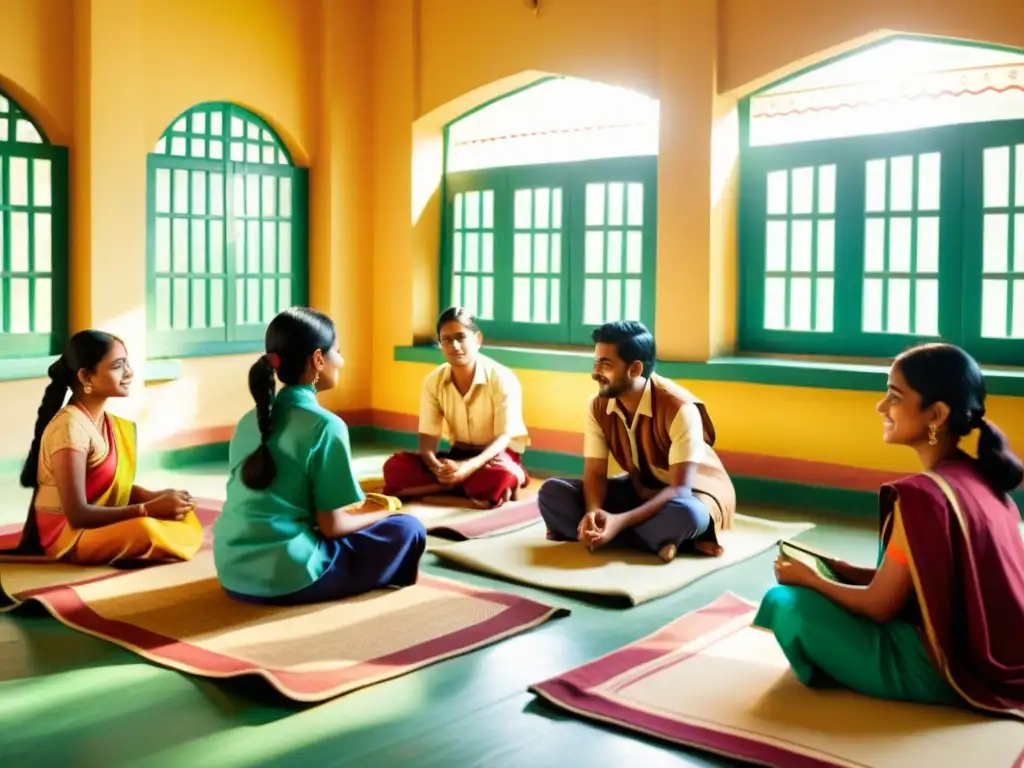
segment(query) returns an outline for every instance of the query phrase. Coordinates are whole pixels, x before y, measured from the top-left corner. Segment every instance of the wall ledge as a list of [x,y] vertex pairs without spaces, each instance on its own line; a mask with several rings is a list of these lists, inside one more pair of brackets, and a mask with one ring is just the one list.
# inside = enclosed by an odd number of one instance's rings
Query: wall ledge
[[11,381],[47,378],[49,366],[59,357],[55,355],[45,357],[17,358],[3,360],[0,366],[0,381]]
[[[59,357],[55,355],[43,357],[21,358],[8,359],[0,361],[0,382],[5,381],[44,379],[48,377],[49,366]],[[150,383],[176,380],[182,376],[182,361],[168,359],[166,360],[147,360],[143,365],[141,371],[143,381]]]
[[[658,360],[657,372],[669,378],[686,380],[732,382],[859,391],[885,392],[887,381],[888,365],[751,357],[728,356],[715,358],[705,362],[670,361]],[[489,345],[484,347],[484,353],[506,366],[523,369],[579,373],[591,373],[593,357],[590,350],[553,349]],[[988,394],[1024,397],[1024,368],[993,368],[984,370]],[[394,357],[395,361],[440,364],[443,358],[438,345],[395,346]]]

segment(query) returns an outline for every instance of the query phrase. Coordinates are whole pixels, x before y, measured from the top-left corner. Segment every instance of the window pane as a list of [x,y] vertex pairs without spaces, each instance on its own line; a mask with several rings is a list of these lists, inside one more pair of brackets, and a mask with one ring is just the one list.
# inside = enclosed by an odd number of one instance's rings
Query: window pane
[[207,324],[206,320],[207,306],[207,282],[203,279],[193,279],[191,282],[192,293],[191,294],[191,328],[205,328]]
[[623,249],[623,234],[621,230],[607,231],[606,249],[607,261],[606,271],[610,273],[622,273]]
[[643,185],[638,183],[629,183],[628,188],[627,225],[633,227],[643,226]]
[[833,331],[834,291],[834,280],[830,278],[818,278],[817,283],[815,318],[814,329],[819,332],[829,332]]
[[603,281],[599,279],[586,279],[584,287],[584,323],[588,325],[599,325],[604,322],[603,293]]
[[764,325],[765,329],[781,330],[786,328],[786,314],[785,310],[786,296],[786,279],[779,277],[770,277],[765,279],[765,310]]
[[624,191],[623,184],[619,182],[608,184],[607,213],[607,221],[609,226],[622,226],[623,222]]
[[812,212],[813,204],[814,167],[796,168],[792,172],[792,213],[797,214],[808,214]]
[[938,336],[938,324],[939,296],[938,291],[939,283],[938,279],[917,279],[915,303],[915,332],[920,335]]
[[806,331],[811,329],[812,300],[811,295],[811,279],[804,277],[790,279],[790,316],[789,329],[799,331]]
[[812,222],[808,220],[797,220],[792,222],[792,246],[790,270],[794,272],[807,272],[811,270],[812,252]]
[[29,292],[30,288],[30,280],[22,278],[10,279],[10,333],[28,333],[31,329],[30,324],[31,316]]
[[868,218],[865,223],[864,268],[865,273],[874,273],[884,271],[885,242],[885,220],[880,218]]
[[603,226],[605,222],[604,200],[605,196],[605,184],[586,184],[585,203],[586,208],[585,213],[586,226]]
[[863,292],[862,323],[862,331],[867,332],[881,332],[883,328],[882,324],[883,280],[876,278],[869,278],[864,280]]
[[939,262],[939,217],[922,217],[917,220],[917,257],[916,272],[921,273],[937,273]]
[[29,214],[24,212],[10,212],[10,269],[15,272],[29,272]]
[[585,242],[585,271],[588,273],[600,273],[604,271],[604,232],[591,230],[586,233]]
[[633,274],[638,274],[642,272],[643,260],[643,235],[642,231],[629,231],[626,235],[626,272]]
[[1008,254],[1008,238],[1009,218],[1007,214],[986,214],[983,218],[983,273],[1003,273],[1007,272]]
[[818,172],[818,213],[829,214],[834,213],[835,205],[836,165],[827,165],[819,167]]
[[904,334],[910,333],[910,300],[911,280],[904,278],[893,278],[888,281],[887,320],[887,329],[889,333]]
[[1011,336],[1016,339],[1024,339],[1024,280],[1015,280],[1013,283],[1013,299],[1011,325]]
[[918,156],[918,210],[927,211],[939,210],[940,204],[940,177],[941,153],[928,153]]
[[33,199],[35,207],[50,207],[52,203],[51,176],[51,161],[47,159],[33,159]]
[[479,312],[479,318],[486,320],[491,320],[494,318],[493,305],[493,277],[482,277],[482,287],[480,300],[481,304]]
[[518,233],[514,235],[513,244],[513,269],[515,273],[528,273],[530,269],[532,257],[532,251],[531,247],[532,239],[528,233]]
[[34,268],[36,272],[48,273],[52,268],[52,228],[51,213],[35,213],[34,218],[34,232],[35,236],[34,249]]
[[823,272],[832,272],[834,268],[835,230],[835,222],[830,219],[818,220],[817,226],[818,230],[817,251],[817,270]]
[[1006,338],[1008,299],[1008,280],[983,280],[982,287],[982,326],[981,335],[986,338]]
[[187,329],[189,325],[189,292],[188,287],[189,281],[185,278],[175,278],[173,281],[173,290],[172,325],[174,329]]
[[523,277],[516,277],[513,281],[513,322],[529,322],[531,314],[530,309],[530,279]]
[[532,191],[528,189],[520,189],[515,191],[514,200],[514,224],[516,229],[530,229],[532,222]]
[[617,279],[610,279],[606,281],[606,296],[604,316],[604,322],[610,322],[617,321],[622,319],[621,313],[622,309],[621,281]]
[[1009,147],[986,148],[983,153],[983,195],[984,207],[1008,207],[1009,199],[1010,178],[1009,169],[1010,151]]
[[866,163],[866,183],[865,210],[869,212],[881,212],[886,210],[886,174],[887,160],[871,160]]
[[893,272],[911,272],[911,219],[906,217],[895,217],[889,220],[889,258],[888,271]]
[[550,225],[550,190],[545,188],[535,190],[534,195],[534,217],[533,228],[548,228]]
[[34,313],[34,333],[50,333],[52,329],[52,281],[48,278],[40,278],[35,280]]
[[625,281],[625,299],[623,315],[623,319],[640,321],[641,317],[641,280],[637,279],[629,279]]
[[18,157],[9,157],[8,190],[8,199],[11,205],[24,206],[28,204],[29,197],[28,190],[28,162],[26,158]]
[[786,271],[787,259],[787,234],[788,224],[784,221],[769,221],[767,225],[766,240],[766,272]]
[[546,279],[542,278],[535,278],[533,281],[533,290],[532,321],[535,323],[547,323],[547,318],[548,297],[547,294],[548,283]]
[[911,155],[890,158],[890,176],[889,185],[890,189],[889,210],[894,211],[908,211],[912,209],[913,193],[913,171],[914,159]]
[[548,258],[548,235],[544,233],[534,234],[534,240],[533,245],[534,251],[533,255],[534,257],[533,272],[546,273],[549,267]]
[[788,170],[770,172],[767,176],[767,215],[786,215],[788,211]]
[[209,296],[210,318],[210,327],[217,328],[225,326],[225,316],[224,299],[225,281],[217,279],[210,281]]

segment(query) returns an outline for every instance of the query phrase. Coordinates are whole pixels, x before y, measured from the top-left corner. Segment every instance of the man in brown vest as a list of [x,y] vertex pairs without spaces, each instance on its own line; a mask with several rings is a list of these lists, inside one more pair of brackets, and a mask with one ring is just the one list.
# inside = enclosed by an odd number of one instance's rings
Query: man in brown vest
[[[730,527],[735,509],[735,493],[732,482],[712,447],[715,440],[714,426],[703,403],[679,385],[655,374],[655,344],[652,334],[639,322],[623,321],[604,324],[591,335],[596,347],[593,377],[600,389],[588,404],[584,448],[584,480],[550,479],[539,490],[539,508],[552,540],[581,541],[591,550],[613,542],[656,553],[667,562],[689,541],[696,551],[715,556],[722,554],[716,531]],[[625,475],[608,478],[608,455],[625,471]]]

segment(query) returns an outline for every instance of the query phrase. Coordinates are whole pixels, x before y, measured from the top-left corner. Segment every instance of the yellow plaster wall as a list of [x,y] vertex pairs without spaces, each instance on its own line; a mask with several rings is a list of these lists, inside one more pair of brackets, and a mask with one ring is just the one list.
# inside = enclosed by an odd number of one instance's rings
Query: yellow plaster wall
[[[393,348],[429,336],[436,308],[440,151],[437,139],[444,122],[542,73],[570,75],[631,87],[661,99],[656,337],[663,359],[699,360],[733,351],[735,342],[735,234],[738,132],[735,100],[759,85],[892,30],[953,36],[1024,47],[1024,6],[1010,1],[968,6],[942,0],[870,0],[858,3],[822,3],[809,0],[649,0],[626,3],[597,0],[544,0],[536,17],[519,3],[464,0],[395,0],[382,6],[375,22],[374,174],[377,185],[374,216],[374,409],[415,414],[418,385],[431,366],[393,361]],[[875,393],[701,381],[684,383],[710,403],[722,449],[888,470],[912,470],[915,460],[903,451],[882,447]],[[583,403],[594,387],[586,375],[519,370],[529,426],[579,432]],[[1024,401],[993,396],[989,413],[1024,447]]]
[[[1010,0],[965,6],[946,0],[866,0],[857,3],[733,0],[542,0],[537,16],[516,0],[217,0],[0,0],[5,33],[0,52],[0,83],[38,118],[56,142],[72,146],[72,325],[102,327],[125,335],[136,361],[144,359],[145,156],[172,118],[198,101],[231,100],[252,109],[277,128],[300,165],[311,167],[310,301],[337,319],[350,372],[326,404],[340,411],[372,408],[413,414],[419,382],[430,366],[393,362],[393,348],[429,336],[436,312],[441,126],[468,109],[544,74],[574,75],[633,88],[660,98],[663,119],[659,163],[659,238],[656,334],[665,359],[700,360],[732,350],[735,338],[736,98],[758,85],[893,29],[1024,46],[1024,8]],[[724,449],[887,469],[909,469],[907,456],[880,448],[874,394],[719,382],[687,382],[713,409]],[[181,380],[143,387],[120,409],[140,419],[144,444],[230,425],[250,405],[244,376],[251,356],[187,359]],[[533,427],[577,432],[579,410],[593,387],[585,375],[519,371],[526,393],[526,420]],[[0,382],[0,459],[24,451],[43,381]],[[991,413],[1019,442],[1024,441],[1024,407],[1018,399],[993,398]]]
[[[371,182],[366,146],[370,140],[372,5],[353,0],[53,0],[0,0],[4,42],[0,49],[0,83],[42,122],[55,142],[72,147],[70,310],[72,330],[95,326],[124,336],[137,369],[145,358],[145,243],[146,155],[176,115],[203,101],[232,101],[254,111],[276,128],[299,166],[310,167],[310,303],[329,312],[342,327],[352,328],[370,311],[369,295],[356,287],[370,280]],[[138,420],[144,447],[187,433],[203,440],[203,433],[232,424],[252,405],[245,379],[254,355],[185,359],[180,380],[136,386],[132,397],[111,407]],[[0,438],[0,459],[26,451],[45,381],[0,382],[0,417],[6,425]],[[338,410],[362,409],[370,405],[369,377],[349,375],[325,403]],[[344,336],[343,351],[352,371],[369,370],[370,333]]]

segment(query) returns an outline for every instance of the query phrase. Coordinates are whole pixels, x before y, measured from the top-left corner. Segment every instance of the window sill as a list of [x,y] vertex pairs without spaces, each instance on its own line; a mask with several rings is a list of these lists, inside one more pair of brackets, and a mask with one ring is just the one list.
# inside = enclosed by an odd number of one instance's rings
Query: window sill
[[175,359],[157,359],[145,361],[142,370],[142,377],[145,383],[156,383],[172,381],[179,379],[182,374],[182,361]]
[[0,365],[0,381],[10,381],[48,378],[48,369],[53,362],[59,358],[55,355],[41,357],[18,358],[4,359]]
[[[716,381],[860,391],[884,392],[889,368],[884,365],[731,356],[717,358],[704,362],[658,361],[657,372],[669,378],[699,381]],[[484,350],[487,355],[502,364],[513,368],[578,373],[591,373],[593,360],[591,351],[499,346],[487,346]],[[1024,368],[1011,369],[985,369],[987,394],[1024,397]],[[437,345],[395,346],[394,360],[404,362],[442,363],[444,359]]]
[[[48,370],[50,366],[59,357],[55,355],[45,357],[17,358],[0,360],[0,382],[48,378]],[[176,380],[181,377],[182,365],[181,360],[149,360],[144,363],[141,371],[143,380],[148,383]]]

